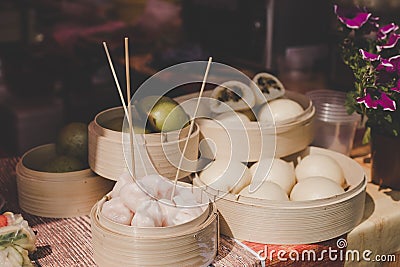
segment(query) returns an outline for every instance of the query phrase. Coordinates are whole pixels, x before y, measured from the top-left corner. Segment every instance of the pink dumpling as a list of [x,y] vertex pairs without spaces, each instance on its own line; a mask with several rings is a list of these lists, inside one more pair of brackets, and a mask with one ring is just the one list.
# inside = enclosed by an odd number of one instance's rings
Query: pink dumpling
[[115,197],[117,198],[113,198],[110,200],[105,202],[103,205],[101,212],[103,216],[117,223],[123,224],[125,225],[129,225],[132,219],[133,215],[133,214],[129,208],[124,205],[120,197]]

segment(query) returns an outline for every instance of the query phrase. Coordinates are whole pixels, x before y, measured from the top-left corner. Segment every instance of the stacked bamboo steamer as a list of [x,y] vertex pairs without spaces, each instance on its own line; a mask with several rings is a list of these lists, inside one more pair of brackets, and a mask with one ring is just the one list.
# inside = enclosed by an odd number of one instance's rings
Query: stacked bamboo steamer
[[88,215],[93,205],[113,188],[114,182],[93,173],[90,169],[86,169],[78,171],[59,173],[45,172],[40,170],[44,163],[49,162],[56,154],[55,144],[48,144],[36,147],[26,152],[21,158],[16,167],[16,178],[18,193],[19,205],[25,211],[31,214],[44,217],[59,218],[64,218],[84,215]]
[[[124,225],[113,222],[102,215],[101,211],[104,203],[110,199],[111,193],[107,195],[93,206],[90,216],[91,220],[92,239],[94,258],[98,266],[207,266],[213,261],[218,251],[219,237],[219,223],[216,205],[210,201],[209,197],[202,189],[192,186],[192,191],[201,203],[205,203],[203,213],[191,221],[174,226],[164,227],[137,227]],[[107,122],[114,119],[124,119],[124,112],[121,106],[100,112],[89,125],[89,164],[94,171],[112,180],[117,180],[121,174],[128,172],[128,166],[124,153],[124,138],[127,133],[119,132],[107,127]],[[175,164],[182,155],[181,151],[184,146],[190,127],[188,126],[181,130],[163,133],[155,133],[141,135],[145,141],[145,149],[139,152],[135,147],[135,159],[134,164],[135,173],[140,177],[139,173],[152,173],[156,172],[172,180],[178,172]],[[195,161],[197,158],[200,132],[199,127],[195,124],[189,138],[184,155],[187,159]],[[142,162],[138,161],[137,155],[144,152],[148,154],[151,161],[144,163],[153,165],[144,167]],[[178,174],[178,179],[189,176],[190,171],[180,170]]]
[[208,196],[201,188],[193,187],[192,189],[195,195],[204,200],[203,213],[191,221],[174,226],[164,227],[136,227],[119,224],[111,221],[103,216],[101,212],[104,202],[108,200],[109,196],[105,197],[94,206],[91,212],[92,242],[95,262],[99,266],[208,266],[214,259],[218,251],[219,237],[219,223],[217,210],[215,204],[210,201]]
[[334,159],[341,167],[349,187],[345,193],[330,198],[307,201],[275,201],[242,196],[219,191],[207,186],[196,177],[193,183],[204,188],[210,196],[215,199],[220,216],[221,233],[242,240],[270,244],[302,244],[313,243],[331,239],[348,232],[360,223],[363,217],[367,182],[363,169],[356,161],[342,154],[326,149],[314,147],[307,148],[284,159],[290,161],[295,161],[300,157],[312,154],[319,154],[326,155]]
[[[92,170],[102,176],[115,181],[121,174],[128,171],[124,151],[124,147],[123,134],[128,135],[128,133],[124,133],[108,128],[107,122],[117,118],[124,119],[124,112],[121,106],[105,110],[99,113],[89,125],[89,164]],[[151,161],[149,164],[153,165],[159,174],[171,179],[175,178],[177,170],[176,163],[181,155],[181,151],[188,135],[189,125],[181,130],[163,133],[158,133],[144,134],[145,148]],[[196,124],[189,138],[188,145],[184,155],[188,160],[197,160],[199,139],[200,131]],[[135,166],[137,173],[143,173],[143,165],[135,157]],[[188,176],[191,172],[182,170],[179,173],[178,179]],[[136,155],[140,152],[135,147]],[[146,170],[151,173],[151,169]]]

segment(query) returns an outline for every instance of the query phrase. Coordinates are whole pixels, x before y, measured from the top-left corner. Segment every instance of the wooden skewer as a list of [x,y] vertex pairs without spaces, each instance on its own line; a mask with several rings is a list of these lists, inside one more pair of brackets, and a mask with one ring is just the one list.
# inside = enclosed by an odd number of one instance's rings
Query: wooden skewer
[[129,58],[129,48],[128,39],[129,38],[125,37],[125,62],[126,82],[127,99],[128,103],[128,119],[130,143],[131,157],[131,158],[132,177],[135,177],[135,162],[134,155],[133,124],[132,116],[131,97],[130,77]]
[[110,56],[106,42],[103,42],[103,44],[105,51],[113,76],[117,89],[119,93],[120,98],[122,103],[125,114],[126,117],[127,115],[127,118],[129,114],[128,113],[124,98],[122,93],[118,79],[116,75],[114,67]]
[[[122,103],[125,115],[128,118],[130,117],[127,109],[123,95],[121,90],[117,76],[108,50],[107,44],[104,41],[103,44],[108,60],[110,66],[114,79],[115,83],[119,93],[120,99]],[[147,170],[143,161],[143,159],[144,158],[140,157],[142,165],[144,169],[145,175],[147,175]],[[136,138],[133,138],[133,140],[136,144]],[[129,124],[129,127],[131,128],[134,127]],[[130,123],[129,121],[127,122]]]
[[[125,62],[126,80],[128,104],[128,119],[130,127],[129,126],[130,146],[131,154],[132,176],[134,177],[136,176],[135,169],[135,159],[134,149],[135,145],[139,150],[139,147],[136,141],[136,135],[134,135],[133,121],[132,112],[131,93],[130,82],[129,61],[130,63],[129,56],[129,50],[128,39],[129,38],[125,37]],[[139,151],[139,158],[143,167],[144,173],[146,177],[148,174],[147,169],[142,157]],[[144,140],[142,139],[142,143],[146,144],[144,138]],[[146,151],[147,153],[147,148],[145,147]]]
[[[173,189],[171,195],[171,200],[173,203],[173,199],[176,189],[177,182],[180,172],[180,170],[183,160],[188,144],[194,125],[194,120],[193,122],[191,117],[190,119],[190,127],[188,133],[180,159],[175,177]],[[212,57],[209,57],[208,63],[207,66],[203,80],[199,95],[194,114],[193,115],[193,119],[196,118],[196,117],[198,110],[205,86],[207,78],[211,64],[212,60]]]
[[[107,57],[109,63],[114,79],[116,85],[124,111],[125,115],[128,119],[128,125],[131,130],[133,127],[129,118],[131,118],[129,115],[125,101],[122,93],[118,79],[110,56],[106,42],[103,42],[103,44]],[[132,175],[133,180],[135,180],[133,176]],[[133,169],[133,165],[132,163],[132,167]],[[132,152],[133,154],[133,149]]]

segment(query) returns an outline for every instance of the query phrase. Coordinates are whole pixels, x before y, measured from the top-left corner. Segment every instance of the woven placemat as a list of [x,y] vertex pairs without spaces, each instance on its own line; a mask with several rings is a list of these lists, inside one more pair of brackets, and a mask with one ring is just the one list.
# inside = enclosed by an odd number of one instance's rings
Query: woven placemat
[[[6,198],[6,204],[2,211],[8,210],[17,213],[21,213],[35,232],[37,233],[37,251],[29,257],[35,262],[36,266],[62,267],[77,266],[96,266],[93,258],[93,254],[91,242],[91,235],[90,220],[89,216],[85,216],[63,219],[44,218],[28,214],[19,209],[15,173],[15,167],[19,159],[17,158],[2,158],[0,161],[0,193]],[[261,263],[250,253],[231,239],[221,235],[218,254],[212,266],[218,267],[227,266],[261,266]]]

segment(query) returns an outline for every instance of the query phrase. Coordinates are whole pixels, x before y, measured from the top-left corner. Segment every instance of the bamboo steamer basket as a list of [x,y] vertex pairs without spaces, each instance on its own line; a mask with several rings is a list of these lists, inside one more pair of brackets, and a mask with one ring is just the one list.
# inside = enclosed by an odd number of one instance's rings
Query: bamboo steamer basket
[[[211,197],[215,199],[220,216],[220,230],[222,234],[242,240],[270,244],[301,244],[314,243],[334,238],[349,232],[361,222],[364,210],[367,180],[362,167],[354,160],[340,153],[318,147],[310,147],[300,153],[293,155],[287,159],[294,159],[298,156],[304,156],[310,154],[323,154],[334,158],[341,166],[349,188],[345,193],[334,197],[324,199],[308,201],[290,201],[282,202],[252,198],[217,191],[202,184]],[[195,177],[194,184],[201,186],[199,179]]]
[[[278,123],[273,127],[269,125],[253,121],[249,122],[244,122],[245,133],[243,133],[244,128],[236,128],[233,126],[228,129],[229,133],[219,124],[213,120],[201,118],[195,120],[200,128],[202,139],[210,139],[216,147],[216,158],[230,158],[233,154],[239,161],[246,162],[254,162],[259,161],[262,155],[275,152],[272,156],[279,157],[284,157],[303,150],[309,146],[312,142],[314,137],[314,124],[315,108],[308,97],[299,93],[290,91],[286,91],[285,97],[295,101],[303,107],[304,111],[295,118]],[[179,103],[196,96],[193,94],[180,97],[176,99]],[[208,97],[211,95],[211,91],[206,91],[203,96]],[[233,145],[235,150],[242,152],[238,153],[233,152]],[[243,142],[245,138],[249,142]],[[213,145],[208,146],[213,148]]]
[[[115,223],[102,216],[101,211],[102,206],[109,196],[109,195],[100,200],[92,209],[91,214],[92,239],[94,258],[96,263],[99,267],[120,266],[208,266],[213,260],[217,253],[219,240],[219,224],[218,215],[215,203],[210,202],[204,207],[204,211],[200,216],[193,220],[184,224],[167,227],[136,227],[123,225]],[[202,189],[196,188],[203,198],[209,199]]]
[[89,169],[71,172],[59,173],[54,173],[38,171],[43,164],[48,161],[56,155],[55,144],[46,144],[32,149],[25,153],[17,164],[16,169],[16,178],[18,193],[19,205],[24,211],[37,216],[56,218],[63,218],[88,215],[94,204],[113,188],[114,182],[103,178],[95,174]]
[[[105,110],[96,115],[95,119],[90,123],[88,128],[89,136],[89,165],[94,172],[108,179],[115,180],[123,173],[128,171],[126,161],[124,155],[123,138],[123,134],[129,134],[112,130],[106,127],[107,121],[117,118],[123,119],[124,113],[122,107],[117,107]],[[143,134],[146,145],[146,149],[153,165],[158,173],[163,176],[171,179],[175,179],[177,168],[171,162],[178,163],[181,155],[181,151],[184,146],[189,129],[189,125],[181,130],[164,133]],[[196,124],[190,137],[185,154],[185,158],[195,161],[198,155],[199,136],[200,132]],[[144,172],[143,165],[135,156],[135,169],[140,173]],[[179,173],[178,180],[187,176],[192,172],[181,170]],[[152,172],[149,165],[147,172]],[[135,155],[138,150],[135,149]]]

